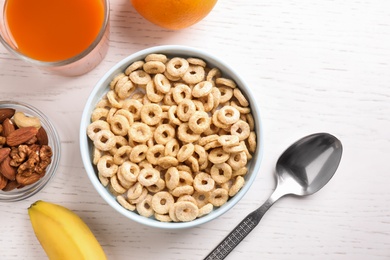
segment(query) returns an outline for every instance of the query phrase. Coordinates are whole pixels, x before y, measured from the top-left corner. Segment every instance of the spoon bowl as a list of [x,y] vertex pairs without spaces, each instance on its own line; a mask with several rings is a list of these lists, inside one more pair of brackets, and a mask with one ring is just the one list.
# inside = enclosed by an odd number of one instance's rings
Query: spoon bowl
[[342,150],[342,144],[337,138],[330,134],[326,133],[318,133],[304,137],[293,144],[281,155],[276,164],[276,169],[277,185],[275,190],[263,205],[251,213],[238,224],[228,235],[204,260],[219,259],[224,259],[258,224],[263,216],[267,211],[277,200],[286,195],[292,195],[303,196],[310,195],[316,192],[326,185],[335,173],[341,160]]

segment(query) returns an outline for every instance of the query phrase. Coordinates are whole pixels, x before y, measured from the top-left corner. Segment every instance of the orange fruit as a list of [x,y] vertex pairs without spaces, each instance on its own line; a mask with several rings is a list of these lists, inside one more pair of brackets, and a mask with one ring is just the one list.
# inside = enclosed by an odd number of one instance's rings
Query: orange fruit
[[175,30],[186,28],[198,22],[208,15],[213,8],[217,1],[218,0],[131,0],[132,4],[137,12],[146,19],[155,24],[163,28]]

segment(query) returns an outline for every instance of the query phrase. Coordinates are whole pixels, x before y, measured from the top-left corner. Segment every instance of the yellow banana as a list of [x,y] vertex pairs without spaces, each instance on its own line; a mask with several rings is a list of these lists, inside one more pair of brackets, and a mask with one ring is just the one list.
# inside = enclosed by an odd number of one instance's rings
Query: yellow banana
[[70,210],[62,206],[40,200],[32,204],[28,209],[28,213],[35,233],[38,239],[50,260],[107,260],[106,256],[101,246],[89,228],[80,217]]

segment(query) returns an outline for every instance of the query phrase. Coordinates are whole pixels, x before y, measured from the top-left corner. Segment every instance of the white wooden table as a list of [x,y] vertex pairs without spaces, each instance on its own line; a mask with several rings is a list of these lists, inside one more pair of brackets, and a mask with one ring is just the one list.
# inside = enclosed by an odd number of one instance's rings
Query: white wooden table
[[[229,255],[227,259],[390,259],[390,170],[388,166],[390,158],[390,1],[386,0],[288,0],[248,0],[244,1],[220,0],[210,14],[203,21],[192,27],[181,31],[163,30],[147,22],[136,13],[128,0],[111,0],[111,36],[109,52],[101,64],[92,72],[76,78],[66,78],[48,74],[33,68],[9,54],[4,47],[0,45],[0,98],[27,102],[45,112],[53,121],[61,137],[62,157],[56,176],[43,191],[24,201],[12,203],[0,203],[0,260],[45,259],[45,254],[34,234],[27,213],[28,206],[39,198],[66,206],[81,216],[96,235],[110,259],[203,259],[246,215],[264,202],[274,188],[274,165],[280,153],[299,137],[316,132],[330,132],[343,141],[344,151],[342,161],[336,174],[324,189],[312,196],[302,199],[284,198],[271,208],[254,231]],[[98,79],[112,66],[126,56],[144,48],[164,44],[179,44],[200,48],[219,56],[236,68],[251,86],[261,109],[265,150],[261,168],[255,182],[249,191],[235,207],[218,219],[196,228],[174,231],[162,230],[143,226],[127,219],[108,206],[93,188],[84,170],[80,155],[78,137],[81,114],[87,98]]]

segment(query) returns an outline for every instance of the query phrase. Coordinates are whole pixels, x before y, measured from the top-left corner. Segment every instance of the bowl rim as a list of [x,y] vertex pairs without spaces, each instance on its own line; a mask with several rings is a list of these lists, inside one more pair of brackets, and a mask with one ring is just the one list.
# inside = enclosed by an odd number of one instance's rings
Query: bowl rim
[[243,188],[224,205],[213,210],[213,214],[206,215],[189,222],[163,222],[153,219],[144,217],[136,213],[123,208],[100,182],[94,169],[90,155],[88,145],[89,141],[86,132],[87,126],[89,125],[92,108],[97,102],[94,102],[100,91],[106,93],[109,87],[109,82],[119,73],[124,71],[125,67],[129,65],[133,62],[145,58],[147,54],[156,53],[160,53],[168,55],[174,55],[191,57],[198,57],[204,59],[208,64],[212,64],[219,68],[221,72],[225,73],[236,82],[238,86],[248,86],[239,74],[227,63],[213,55],[203,50],[197,48],[179,45],[161,45],[141,50],[129,55],[117,63],[104,74],[95,85],[90,94],[85,104],[81,119],[79,139],[80,137],[80,149],[83,163],[88,176],[94,187],[101,197],[118,212],[132,220],[147,226],[165,229],[178,229],[194,227],[208,222],[220,216],[228,211],[239,202],[252,185],[259,171],[263,155],[263,130],[260,115],[260,110],[249,87],[239,87],[246,95],[249,101],[251,107],[251,111],[255,119],[257,145],[255,153],[253,156],[256,160],[251,159],[253,164],[252,173]]
[[39,192],[44,189],[47,185],[53,178],[57,172],[61,156],[61,144],[59,135],[54,125],[51,121],[42,111],[31,105],[23,102],[10,100],[0,100],[0,107],[4,108],[8,105],[22,107],[30,111],[38,116],[41,120],[41,124],[45,126],[45,129],[49,137],[49,141],[51,139],[55,142],[50,145],[53,153],[52,160],[46,172],[44,177],[37,181],[37,182],[27,186],[19,190],[17,189],[12,191],[6,192],[0,194],[0,202],[14,202],[23,200],[31,197]]

